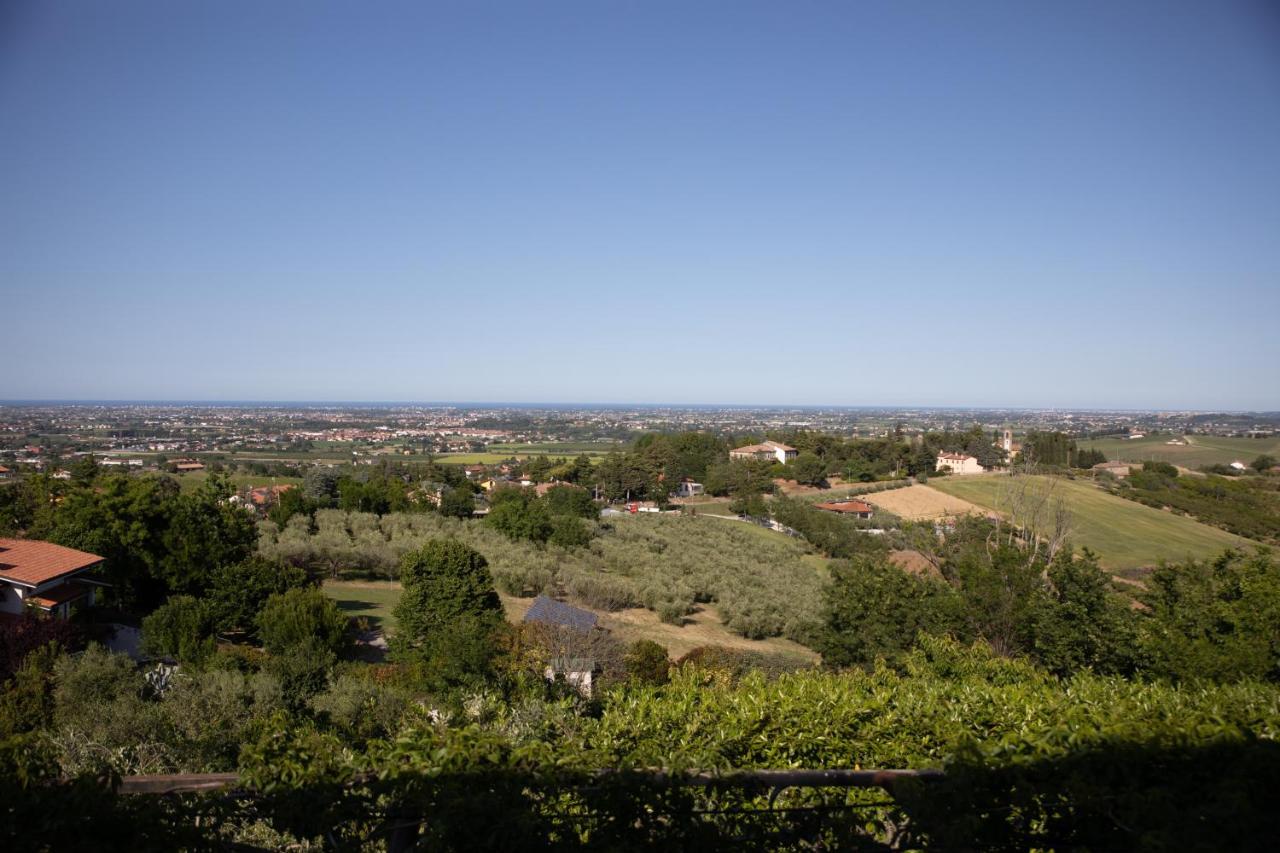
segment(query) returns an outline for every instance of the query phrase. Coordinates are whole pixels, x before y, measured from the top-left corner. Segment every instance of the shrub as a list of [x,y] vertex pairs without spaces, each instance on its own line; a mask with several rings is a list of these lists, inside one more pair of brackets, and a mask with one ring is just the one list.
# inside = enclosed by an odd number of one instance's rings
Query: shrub
[[171,597],[167,602],[142,621],[142,649],[150,655],[173,658],[186,663],[195,663],[203,660],[214,652],[216,644],[213,638],[214,620],[208,604],[191,596],[182,595]]
[[281,654],[297,646],[313,644],[319,649],[334,654],[342,650],[348,641],[348,620],[334,601],[317,588],[296,588],[269,596],[256,619],[259,637],[271,655]]

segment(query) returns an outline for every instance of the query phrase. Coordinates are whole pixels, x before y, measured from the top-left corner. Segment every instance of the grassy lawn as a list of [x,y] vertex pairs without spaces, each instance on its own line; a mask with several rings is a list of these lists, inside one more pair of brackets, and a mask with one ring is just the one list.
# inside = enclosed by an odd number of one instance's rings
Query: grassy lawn
[[338,603],[340,609],[350,617],[366,617],[373,628],[382,628],[387,634],[394,631],[396,621],[392,612],[401,595],[401,588],[398,583],[383,581],[326,581],[323,586],[324,592]]
[[[1073,516],[1073,542],[1078,547],[1087,547],[1097,553],[1104,567],[1117,571],[1156,564],[1162,559],[1174,561],[1190,557],[1203,558],[1212,556],[1231,546],[1251,547],[1254,543],[1186,517],[1176,515],[1107,494],[1090,482],[1059,480],[1054,489],[1068,504]],[[975,475],[930,479],[929,487],[985,507],[1001,511],[1000,498],[1003,475],[991,476]]]
[[626,445],[619,443],[563,442],[544,442],[540,443],[497,443],[489,445],[490,451],[503,453],[524,455],[535,454],[543,454],[553,457],[559,456],[604,455],[613,450],[619,449]]
[[[235,489],[240,490],[265,486],[291,484],[298,485],[302,483],[302,479],[298,477],[277,476],[277,477],[236,473],[229,476]],[[208,480],[210,473],[206,470],[181,474],[174,474],[170,475],[179,481],[180,489],[185,494],[196,490]]]
[[1280,458],[1280,438],[1275,437],[1259,439],[1194,435],[1182,436],[1187,445],[1169,445],[1165,443],[1175,436],[1166,433],[1134,440],[1122,439],[1101,439],[1081,443],[1083,448],[1100,450],[1111,460],[1140,462],[1150,460],[1162,461],[1189,468],[1215,464],[1228,464],[1234,460],[1247,464],[1260,455],[1267,454]]

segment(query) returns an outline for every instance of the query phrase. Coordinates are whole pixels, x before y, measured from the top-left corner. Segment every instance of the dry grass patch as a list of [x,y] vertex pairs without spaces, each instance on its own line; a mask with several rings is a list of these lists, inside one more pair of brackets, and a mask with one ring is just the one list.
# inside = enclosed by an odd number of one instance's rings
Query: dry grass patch
[[916,484],[903,488],[861,495],[859,499],[909,521],[930,520],[946,516],[958,516],[972,513],[980,515],[988,514],[988,510],[976,504],[936,490],[929,486]]

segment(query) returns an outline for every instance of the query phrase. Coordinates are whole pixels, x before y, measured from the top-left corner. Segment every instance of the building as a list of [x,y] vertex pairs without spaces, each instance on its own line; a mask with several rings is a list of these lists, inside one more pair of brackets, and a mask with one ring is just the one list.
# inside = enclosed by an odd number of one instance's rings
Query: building
[[1125,478],[1130,474],[1132,466],[1127,463],[1116,461],[1109,461],[1096,464],[1091,467],[1094,472],[1103,472],[1108,473],[1117,478]]
[[281,485],[267,486],[252,488],[249,492],[249,500],[255,507],[266,507],[278,503],[281,495],[295,487],[291,483]]
[[77,608],[96,604],[98,587],[104,584],[89,575],[104,562],[100,556],[38,540],[0,539],[0,613],[18,617],[29,608],[60,618],[66,618]]
[[1239,461],[1234,461],[1228,466],[1232,469],[1236,471],[1243,472],[1248,470],[1248,466],[1243,463]]
[[541,594],[535,600],[526,613],[522,621],[546,624],[588,632],[598,627],[598,616],[593,612],[566,604]]
[[205,469],[204,464],[194,459],[182,459],[176,461],[174,465],[174,470],[178,473],[184,473],[202,471]]
[[11,471],[7,466],[0,465],[0,479],[7,479],[10,475]]
[[704,488],[703,484],[695,482],[690,478],[683,478],[678,486],[675,493],[677,497],[692,497],[704,494]]
[[874,507],[860,500],[847,500],[814,504],[814,508],[864,519],[872,518]]
[[589,698],[592,694],[595,675],[601,670],[595,659],[587,657],[555,657],[550,660],[544,670],[544,679],[553,682],[562,680],[574,688],[580,694]]
[[737,460],[750,461],[754,460],[767,461],[776,461],[784,463],[794,460],[799,453],[796,449],[774,441],[767,441],[760,444],[744,446],[731,450],[729,454],[731,460]]
[[962,453],[940,452],[936,460],[936,470],[946,469],[955,474],[971,474],[982,473],[983,469],[976,457]]

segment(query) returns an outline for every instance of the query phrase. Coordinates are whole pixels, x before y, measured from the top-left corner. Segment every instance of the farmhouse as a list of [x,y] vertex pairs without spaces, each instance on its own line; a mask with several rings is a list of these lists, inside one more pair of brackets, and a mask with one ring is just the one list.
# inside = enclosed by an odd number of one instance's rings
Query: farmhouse
[[0,464],[0,479],[7,479],[11,473],[9,468]]
[[814,504],[815,508],[844,515],[866,519],[870,519],[873,514],[872,506],[862,501],[850,499],[841,501],[818,503]]
[[955,474],[971,474],[982,473],[983,469],[976,457],[962,453],[940,452],[936,460],[936,470],[946,469]]
[[194,459],[181,459],[176,461],[174,468],[176,472],[183,473],[201,471],[205,469],[204,464]]
[[1123,478],[1128,476],[1131,471],[1131,466],[1127,463],[1116,461],[1109,461],[1096,464],[1092,466],[1092,470],[1096,472],[1106,472],[1118,478]]
[[38,540],[0,539],[0,614],[21,615],[27,607],[63,619],[80,606],[92,606],[96,601],[96,587],[104,584],[87,576],[104,561],[100,556]]
[[767,441],[760,444],[750,445],[732,449],[729,454],[731,460],[758,460],[765,461],[774,460],[784,463],[794,460],[799,453],[795,448],[773,441]]

